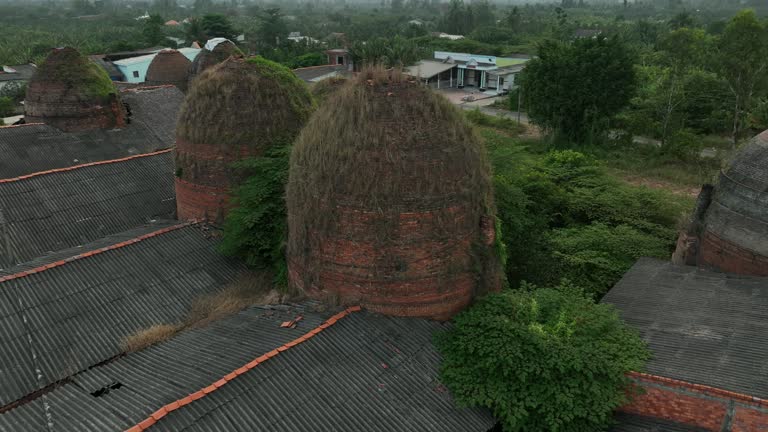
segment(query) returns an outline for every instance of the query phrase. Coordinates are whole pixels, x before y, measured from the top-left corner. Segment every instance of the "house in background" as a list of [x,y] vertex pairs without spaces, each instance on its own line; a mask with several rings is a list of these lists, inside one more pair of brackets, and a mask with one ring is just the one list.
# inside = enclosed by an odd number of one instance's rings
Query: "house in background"
[[288,37],[286,39],[295,42],[306,42],[311,44],[315,44],[320,42],[319,40],[308,36],[302,36],[300,32],[290,32]]
[[7,86],[22,86],[27,83],[37,69],[34,64],[25,64],[27,65],[3,66],[0,67],[0,90]]
[[435,51],[432,60],[423,60],[405,70],[406,74],[419,78],[427,85],[437,88],[455,88],[475,87],[482,91],[494,92],[498,94],[503,94],[515,88],[515,79],[517,74],[521,72],[529,59],[523,58],[501,57],[449,52]]
[[332,49],[324,51],[328,58],[328,65],[345,65],[349,71],[353,71],[353,64],[351,55],[348,49],[342,48],[338,48],[336,49]]
[[[148,68],[150,64],[160,49],[150,54],[118,60],[112,62],[122,75],[121,81],[132,83],[142,83],[145,81]],[[190,61],[194,61],[195,58],[201,50],[198,48],[181,48],[177,50],[187,57]]]

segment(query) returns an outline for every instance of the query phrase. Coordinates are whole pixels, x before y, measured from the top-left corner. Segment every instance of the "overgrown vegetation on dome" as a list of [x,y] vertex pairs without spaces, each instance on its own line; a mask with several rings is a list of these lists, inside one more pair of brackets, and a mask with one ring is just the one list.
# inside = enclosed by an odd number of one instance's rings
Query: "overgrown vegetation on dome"
[[[208,128],[194,126],[180,131],[180,136],[203,143],[213,143],[234,148],[243,143],[255,149],[251,154],[231,167],[239,184],[232,192],[231,209],[226,219],[221,249],[225,254],[242,257],[250,266],[274,270],[278,286],[286,287],[285,261],[286,215],[284,194],[288,171],[288,157],[294,139],[316,106],[305,85],[287,68],[271,61],[257,57],[246,60],[232,59],[204,74],[192,88],[189,98],[205,98],[208,102],[199,105],[199,111],[185,114],[185,122],[205,121],[212,109],[222,109],[227,115],[221,116],[221,122]],[[218,93],[230,96],[224,98],[214,96]]]
[[437,338],[437,345],[442,354],[441,379],[458,403],[464,406],[490,408],[505,432],[592,432],[610,424],[614,410],[627,401],[628,371],[642,371],[649,353],[639,334],[622,323],[612,306],[596,303],[578,289],[566,283],[553,289],[537,289],[530,285],[521,290],[491,294],[479,300],[473,307],[457,316],[451,329]]
[[106,71],[98,65],[72,48],[61,48],[53,50],[37,70],[33,80],[47,82],[62,83],[73,92],[77,92],[89,99],[106,99],[118,92]]
[[[309,261],[310,250],[322,250],[324,239],[340,236],[339,230],[346,228],[341,221],[341,207],[379,214],[383,222],[366,234],[382,247],[398,235],[394,232],[402,212],[433,211],[444,235],[457,232],[476,232],[483,217],[495,218],[490,168],[485,149],[463,114],[443,97],[396,71],[386,71],[380,68],[368,68],[336,92],[311,119],[298,138],[293,150],[287,194],[290,236],[288,245],[289,255],[307,270],[318,264]],[[477,245],[474,256],[478,278],[492,278],[499,270],[501,252]],[[467,211],[467,217],[457,218],[450,212],[453,205]]]
[[348,81],[347,78],[341,77],[330,77],[313,84],[310,89],[312,95],[318,103],[323,103],[332,95],[342,88],[344,84]]

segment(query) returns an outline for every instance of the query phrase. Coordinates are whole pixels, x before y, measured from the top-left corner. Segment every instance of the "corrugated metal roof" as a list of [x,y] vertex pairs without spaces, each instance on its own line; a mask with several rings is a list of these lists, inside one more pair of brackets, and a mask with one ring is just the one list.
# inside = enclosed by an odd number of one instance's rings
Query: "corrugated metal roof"
[[451,69],[457,66],[455,63],[446,63],[438,61],[422,60],[417,63],[416,65],[406,68],[404,72],[409,75],[425,79],[438,75],[438,74]]
[[[79,259],[30,275],[0,282],[0,368],[0,407],[119,354],[121,339],[154,324],[176,322],[183,317],[192,301],[199,296],[217,291],[236,278],[243,269],[240,264],[222,257],[216,250],[214,241],[197,226],[186,226],[141,241]],[[122,234],[85,247],[85,251],[125,241],[127,235]],[[130,234],[137,234],[151,228],[142,228]]]
[[[346,317],[313,338],[289,349],[261,364],[205,397],[170,413],[152,427],[152,431],[372,431],[438,431],[485,432],[495,424],[493,417],[486,410],[457,408],[446,390],[437,381],[439,357],[431,342],[434,333],[445,328],[445,324],[425,320],[387,317],[361,312]],[[259,356],[304,334],[324,320],[330,314],[317,311],[314,302],[301,305],[254,307],[204,328],[187,331],[169,341],[76,375],[72,382],[52,391],[43,403],[42,398],[0,416],[0,430],[39,430],[45,423],[42,413],[48,405],[52,423],[51,431],[121,431],[142,420],[163,405],[184,397]],[[293,329],[279,327],[282,322],[300,314],[305,318]],[[95,398],[91,393],[110,386],[115,389]]]
[[768,278],[738,276],[704,271],[691,266],[678,266],[668,262],[651,259],[640,259],[602,301],[616,306],[624,320],[630,325],[638,329],[654,354],[647,367],[649,373],[693,383],[706,385],[762,398],[768,397],[768,285]]
[[129,124],[125,129],[99,130],[84,132],[66,133],[49,126],[38,124],[15,127],[0,127],[0,152],[3,156],[0,160],[0,178],[11,178],[34,172],[135,155],[172,147],[175,142],[175,123],[184,95],[174,87],[164,87],[147,90],[125,92],[121,96],[124,102],[128,104],[130,111]]
[[313,83],[329,77],[340,76],[344,76],[349,74],[345,65],[322,65],[296,69],[293,70],[294,74],[299,78],[308,83]]
[[173,216],[175,209],[175,197],[173,177],[173,161],[171,153],[166,152],[114,162],[76,168],[14,181],[0,182],[0,267],[4,268],[24,262],[49,252],[85,244],[107,235],[114,234],[146,223],[153,219]]

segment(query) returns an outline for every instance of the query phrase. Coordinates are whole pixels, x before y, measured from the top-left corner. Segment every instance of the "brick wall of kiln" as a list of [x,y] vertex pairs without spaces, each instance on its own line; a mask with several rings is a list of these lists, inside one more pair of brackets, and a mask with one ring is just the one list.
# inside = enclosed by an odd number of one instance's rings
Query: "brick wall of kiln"
[[[310,251],[306,258],[289,255],[289,280],[292,285],[314,297],[328,299],[344,304],[359,304],[374,312],[398,316],[414,316],[447,319],[468,306],[478,289],[479,279],[477,264],[472,255],[472,245],[481,239],[487,242],[487,234],[479,223],[474,227],[467,220],[471,214],[465,207],[453,207],[434,211],[408,212],[389,217],[397,220],[386,219],[382,214],[349,209],[338,209],[340,216],[337,226],[342,228],[342,232],[320,233],[308,233],[319,239],[320,248]],[[394,235],[384,240],[376,237],[381,225],[387,223],[394,224],[386,231]],[[450,226],[443,226],[446,218],[451,220]]]
[[74,94],[59,83],[41,82],[32,81],[25,104],[25,119],[27,123],[44,123],[67,132],[74,132],[98,129],[108,129],[124,127],[126,122],[125,110],[116,95],[111,95],[109,100],[102,102],[86,99],[80,95]]
[[707,231],[703,235],[700,241],[698,260],[699,266],[713,268],[725,272],[747,275],[768,276],[768,257],[757,254],[732,243],[716,235],[711,232]]
[[631,373],[634,383],[641,388],[641,393],[635,396],[630,404],[619,409],[629,413],[658,418],[698,427],[713,432],[768,432],[768,401],[711,387],[693,384],[677,380],[643,374]]

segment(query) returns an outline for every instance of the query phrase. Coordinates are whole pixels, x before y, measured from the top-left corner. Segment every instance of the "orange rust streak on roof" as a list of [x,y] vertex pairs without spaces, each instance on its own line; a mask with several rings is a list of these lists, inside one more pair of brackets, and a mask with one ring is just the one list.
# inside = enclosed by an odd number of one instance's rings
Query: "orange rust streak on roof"
[[170,152],[174,149],[167,149],[149,153],[135,155],[123,158],[88,163],[67,167],[54,169],[32,173],[17,177],[12,178],[0,179],[0,183],[8,183],[27,179],[39,176],[62,172],[65,172],[88,167],[122,162],[135,159],[153,156]]
[[6,276],[0,277],[0,283],[24,277],[45,271],[49,269],[59,267],[71,262],[86,258],[106,252],[134,244],[150,238],[154,237],[194,224],[194,222],[189,223],[184,223],[165,228],[131,239],[105,247],[86,252],[54,262]]
[[[238,368],[219,379],[210,385],[203,388],[171,403],[167,404],[133,426],[125,430],[125,432],[144,432],[161,419],[171,412],[204,397],[222,387],[240,375],[245,373],[271,358],[292,347],[308,340],[315,336],[319,332],[320,326],[304,335],[253,360]],[[345,317],[351,313],[357,312],[361,310],[361,306],[353,306],[335,315],[324,322],[328,326],[332,325],[340,319]]]

